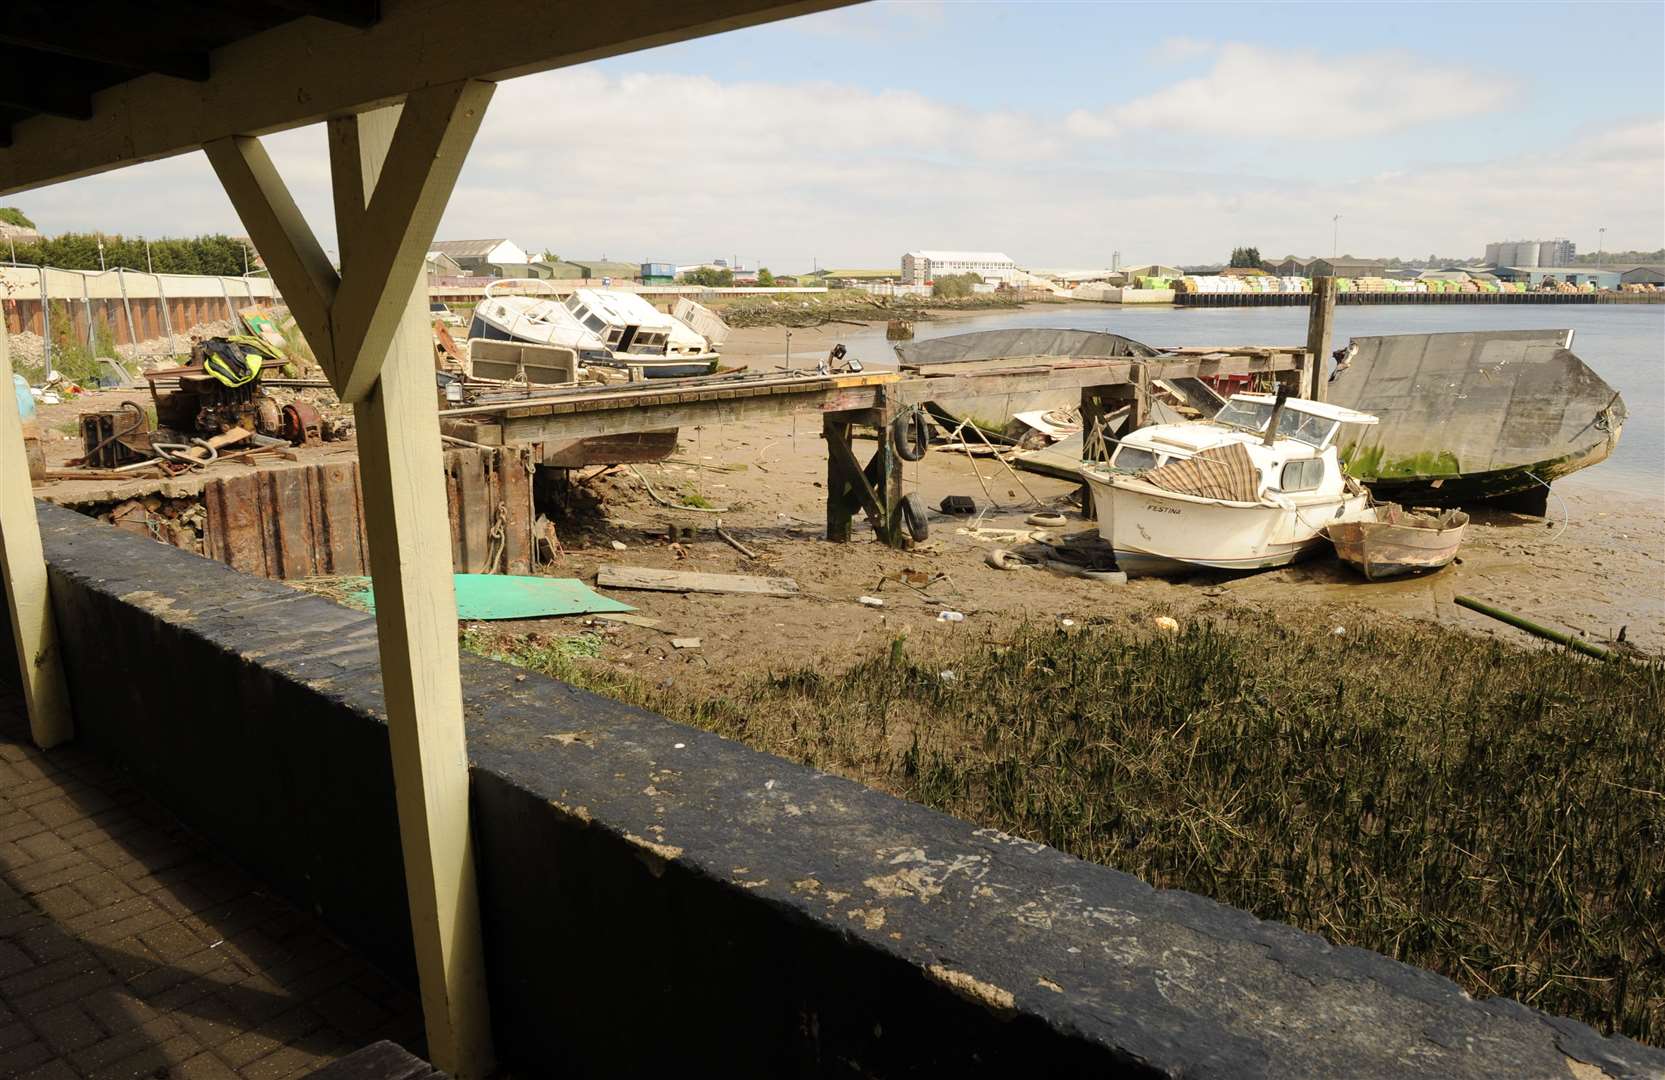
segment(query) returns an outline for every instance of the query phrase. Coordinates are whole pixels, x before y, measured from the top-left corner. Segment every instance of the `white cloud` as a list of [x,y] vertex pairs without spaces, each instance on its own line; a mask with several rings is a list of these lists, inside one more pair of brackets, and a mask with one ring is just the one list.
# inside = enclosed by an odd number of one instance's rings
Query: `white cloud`
[[1181,64],[1216,51],[1217,43],[1211,40],[1185,36],[1174,36],[1163,39],[1148,54],[1149,61],[1156,64]]
[[1219,46],[1213,66],[1203,75],[1179,81],[1152,94],[1073,119],[1070,128],[1077,133],[1111,135],[1134,129],[1156,129],[1252,139],[1273,137],[1332,141],[1378,135],[1491,111],[1503,105],[1516,90],[1512,81],[1458,67],[1441,67],[1406,53],[1385,51],[1329,56],[1306,50],[1282,50],[1234,42]]
[[[1564,235],[1593,248],[1595,226],[1608,225],[1608,247],[1657,247],[1665,236],[1665,118],[1628,119],[1569,143],[1501,160],[1426,164],[1364,144],[1366,167],[1349,176],[1313,169],[1305,134],[1260,136],[1256,154],[1293,162],[1288,176],[1247,176],[1223,163],[1215,173],[1188,168],[1133,169],[1128,161],[1180,162],[1198,136],[1175,137],[1103,112],[1042,114],[971,108],[915,93],[816,83],[777,85],[658,74],[612,75],[581,67],[506,83],[499,90],[442,224],[441,237],[500,236],[570,256],[689,260],[729,254],[789,271],[810,265],[891,265],[908,247],[995,248],[1037,265],[1088,265],[1121,250],[1124,261],[1195,262],[1223,258],[1233,244],[1250,243],[1277,255],[1328,252],[1331,214],[1342,213],[1342,247],[1355,254],[1480,253],[1486,241],[1513,235]],[[92,228],[155,235],[241,229],[199,153],[11,198],[51,231]],[[317,127],[270,138],[266,143],[310,218],[326,235],[331,221],[324,139]]]

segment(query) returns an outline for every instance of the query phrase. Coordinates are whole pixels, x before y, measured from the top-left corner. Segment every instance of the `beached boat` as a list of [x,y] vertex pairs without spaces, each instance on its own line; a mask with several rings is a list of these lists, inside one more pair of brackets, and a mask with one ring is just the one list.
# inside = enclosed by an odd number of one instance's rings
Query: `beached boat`
[[[1017,363],[1030,358],[1064,359],[1147,358],[1159,355],[1156,349],[1115,333],[1047,328],[1025,328],[982,331],[900,343],[894,346],[900,370],[913,375],[975,373],[980,365]],[[946,395],[928,403],[932,413],[950,430],[967,420],[991,435],[1001,436],[1016,413],[1078,407],[1080,398],[1079,390],[1068,389],[968,395]]]
[[1468,515],[1460,510],[1449,509],[1438,515],[1409,512],[1393,502],[1368,508],[1329,525],[1325,531],[1340,558],[1372,581],[1439,570],[1456,557],[1469,521]]
[[1363,511],[1369,499],[1362,488],[1342,473],[1334,441],[1343,424],[1369,426],[1375,417],[1329,404],[1277,395],[1234,394],[1212,419],[1146,427],[1123,436],[1108,462],[1084,462],[1080,469],[1089,486],[1100,535],[1112,547],[1118,566],[1129,573],[1163,573],[1193,567],[1250,570],[1285,565],[1323,545],[1324,526]]
[[553,298],[497,292],[501,283],[493,283],[475,308],[468,334],[470,339],[507,340],[572,348],[582,366],[626,370],[637,367],[646,378],[676,378],[713,373],[719,357],[706,338],[673,316],[660,312],[638,294],[614,290],[577,289],[563,302]]
[[1627,411],[1619,394],[1571,351],[1571,330],[1540,330],[1402,335],[1354,338],[1345,365],[1337,369],[1327,389],[1330,401],[1380,417],[1379,425],[1345,432],[1338,443],[1349,474],[1364,482],[1378,499],[1409,505],[1470,505],[1479,500],[1510,496],[1516,508],[1542,513],[1551,481],[1606,459],[1617,444]]

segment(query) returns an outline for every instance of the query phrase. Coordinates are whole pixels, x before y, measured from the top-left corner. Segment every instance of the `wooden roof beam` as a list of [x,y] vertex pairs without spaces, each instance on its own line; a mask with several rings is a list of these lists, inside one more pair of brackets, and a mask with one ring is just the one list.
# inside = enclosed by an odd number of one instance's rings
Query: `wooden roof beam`
[[24,69],[7,65],[0,69],[0,106],[7,106],[33,113],[75,121],[89,121],[94,114],[91,91],[77,88],[72,80],[44,80],[30,78]]
[[300,15],[309,15],[361,29],[371,27],[379,21],[381,13],[380,0],[266,0],[270,5]]
[[65,26],[60,23],[32,22],[23,25],[11,24],[0,28],[0,45],[9,45],[38,53],[96,62],[126,71],[140,73],[152,72],[190,81],[206,81],[210,71],[208,54],[201,52],[170,50],[124,33],[112,37],[108,32]]
[[215,49],[209,80],[198,84],[147,74],[96,93],[96,117],[88,124],[39,115],[15,123],[13,147],[0,151],[0,195],[191,151],[220,138],[263,135],[398,102],[414,89],[471,79],[497,81],[811,12],[845,6],[853,0],[612,0],[609,4],[582,5],[559,0],[520,0],[501,18],[464,18],[456,0],[381,0],[381,20],[367,30],[315,19],[297,19]]

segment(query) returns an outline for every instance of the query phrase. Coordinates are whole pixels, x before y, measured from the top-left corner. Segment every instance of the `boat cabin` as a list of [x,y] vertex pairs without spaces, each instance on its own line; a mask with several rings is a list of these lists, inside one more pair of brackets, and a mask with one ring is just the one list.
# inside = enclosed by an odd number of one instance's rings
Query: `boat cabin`
[[1342,491],[1346,482],[1333,444],[1343,424],[1376,424],[1375,416],[1313,400],[1286,398],[1273,441],[1267,446],[1264,436],[1277,408],[1276,397],[1264,394],[1236,394],[1229,398],[1213,419],[1151,426],[1134,431],[1122,439],[1107,463],[1109,473],[1135,474],[1191,458],[1206,450],[1236,444],[1243,446],[1258,475],[1257,496],[1277,495],[1329,496]]

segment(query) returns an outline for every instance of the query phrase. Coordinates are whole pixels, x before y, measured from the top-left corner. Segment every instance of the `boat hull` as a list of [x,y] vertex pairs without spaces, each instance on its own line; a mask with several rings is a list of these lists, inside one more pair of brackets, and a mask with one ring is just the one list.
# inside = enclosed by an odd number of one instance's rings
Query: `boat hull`
[[1324,543],[1322,528],[1339,514],[1345,516],[1363,511],[1366,500],[1363,495],[1290,509],[1257,503],[1236,503],[1165,494],[1146,485],[1119,486],[1095,470],[1082,470],[1091,489],[1101,537],[1112,546],[1118,567],[1131,574],[1163,574],[1199,567],[1238,571],[1250,571],[1284,566],[1319,550]]
[[1460,522],[1444,528],[1397,524],[1381,520],[1366,519],[1338,522],[1325,530],[1340,559],[1356,569],[1368,580],[1377,581],[1437,571],[1450,564],[1456,556],[1466,532],[1467,514],[1455,514]]
[[1568,331],[1501,331],[1354,338],[1357,354],[1331,378],[1329,400],[1378,415],[1380,423],[1366,431],[1345,433],[1339,444],[1349,472],[1382,499],[1415,505],[1448,506],[1530,495],[1540,503],[1553,480],[1606,459],[1616,446],[1626,414],[1621,395],[1570,351]]

